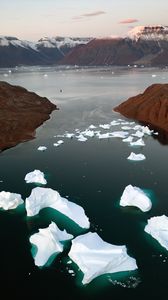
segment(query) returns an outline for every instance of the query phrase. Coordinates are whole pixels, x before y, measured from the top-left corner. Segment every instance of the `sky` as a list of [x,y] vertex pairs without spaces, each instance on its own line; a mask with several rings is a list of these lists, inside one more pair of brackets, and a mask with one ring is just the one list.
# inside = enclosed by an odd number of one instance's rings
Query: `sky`
[[55,36],[101,37],[114,36],[125,36],[128,31],[135,26],[146,25],[168,25],[168,0],[0,0],[0,35],[15,36],[21,39],[35,41],[46,36],[50,37]]

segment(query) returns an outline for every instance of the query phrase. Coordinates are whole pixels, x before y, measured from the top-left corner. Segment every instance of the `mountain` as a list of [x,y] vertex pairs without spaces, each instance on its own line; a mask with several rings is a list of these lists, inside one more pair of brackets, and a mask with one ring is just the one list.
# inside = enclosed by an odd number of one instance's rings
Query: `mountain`
[[95,39],[91,40],[90,42],[83,46],[76,48],[64,57],[61,62],[62,64],[79,65],[134,65],[157,66],[164,65],[168,64],[168,26],[156,25],[158,26],[138,26],[131,30],[125,38],[115,38],[111,37]]
[[130,98],[118,106],[114,108],[114,111],[118,112],[125,116],[126,117],[140,121],[159,128],[164,130],[168,133],[168,84],[154,84],[150,86],[143,92],[143,93]]
[[46,37],[41,39],[37,42],[22,41],[15,37],[5,36],[0,36],[0,67],[13,67],[17,65],[45,65],[56,64],[68,53],[75,47],[79,45],[83,45],[87,43],[92,38],[74,38],[56,37],[50,38]]

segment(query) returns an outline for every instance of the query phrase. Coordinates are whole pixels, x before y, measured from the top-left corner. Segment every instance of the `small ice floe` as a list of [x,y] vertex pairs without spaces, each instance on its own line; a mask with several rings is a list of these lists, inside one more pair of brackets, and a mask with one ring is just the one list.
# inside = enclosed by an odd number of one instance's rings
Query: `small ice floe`
[[3,74],[4,77],[8,77],[8,74],[6,73]]
[[131,136],[129,136],[121,141],[131,143],[133,141],[133,137]]
[[129,185],[125,188],[120,200],[120,205],[124,207],[127,206],[135,206],[137,207],[144,212],[146,212],[150,210],[152,206],[152,205],[151,201],[141,189],[135,186]]
[[141,154],[135,154],[134,152],[130,152],[132,153],[127,157],[127,159],[135,161],[141,161],[146,159],[145,155]]
[[42,75],[46,78],[48,77],[48,74],[46,74]]
[[59,193],[56,191],[50,188],[37,187],[33,189],[32,190],[31,194],[27,199],[26,197],[25,206],[27,212],[27,216],[34,216],[38,214],[41,209],[48,207],[50,207],[57,210],[63,214],[71,219],[81,227],[84,228],[89,228],[90,225],[89,220],[85,213],[84,209],[80,206],[74,203],[69,201],[65,198],[61,197]]
[[102,134],[99,132],[95,135],[100,139],[106,139],[110,137],[110,133],[106,133]]
[[126,131],[115,131],[109,134],[111,135],[109,136],[113,137],[122,138],[122,139],[127,137],[129,133]]
[[122,246],[113,245],[102,240],[97,233],[88,232],[88,233],[79,236],[72,240],[72,245],[69,253],[68,254],[71,259],[76,263],[84,275],[82,282],[83,284],[87,284],[97,277],[103,274],[130,271],[137,269],[136,260],[128,255],[127,252],[126,246],[122,245]]
[[35,171],[26,174],[25,178],[24,178],[27,183],[36,183],[45,184],[43,185],[47,184],[47,182],[45,178],[44,177],[44,173],[39,170],[33,170]]
[[22,199],[20,194],[7,192],[5,191],[1,191],[0,194],[0,208],[4,209],[5,210],[14,209],[18,207],[20,205],[24,203],[23,199]]
[[141,138],[145,135],[144,134],[143,132],[138,130],[138,131],[135,132],[137,133],[134,133],[131,135],[139,138]]
[[138,140],[134,142],[130,142],[130,145],[133,146],[145,146],[145,144],[142,138],[138,139]]
[[131,123],[127,121],[123,121],[122,123],[121,121],[121,125],[129,125]]
[[62,140],[58,140],[57,142],[52,145],[56,147],[57,147],[64,143],[64,141]]
[[136,131],[139,130],[141,130],[142,126],[140,125],[135,125],[132,129]]
[[82,132],[82,135],[89,137],[94,137],[94,133],[95,134],[93,130],[86,130]]
[[81,142],[84,142],[88,140],[88,139],[81,134],[77,136],[76,135],[77,140]]
[[160,243],[162,247],[166,248],[168,251],[168,217],[164,215],[160,216],[154,217],[152,217],[149,219],[148,220],[148,224],[146,225],[144,230],[154,238]]
[[104,129],[110,129],[110,124],[101,124],[98,126]]
[[152,76],[154,79],[157,75],[156,74],[152,74]]
[[73,235],[67,233],[66,230],[62,231],[60,230],[54,222],[51,222],[51,223],[47,228],[39,229],[39,232],[32,235],[29,240],[31,244],[35,245],[37,247],[37,251],[34,257],[34,261],[37,266],[41,267],[45,265],[51,256],[55,254],[55,255],[63,251],[63,245],[61,242],[72,239]]
[[67,138],[73,138],[75,134],[73,133],[65,133],[64,137],[65,136]]
[[10,73],[11,75],[12,72],[9,68],[8,73]]
[[142,126],[142,129],[141,127],[142,132],[146,135],[151,135],[153,132],[153,130],[150,130],[148,126]]
[[115,120],[113,120],[112,122],[111,120],[111,124],[110,122],[111,126],[115,126],[120,125],[120,122],[119,122]]
[[45,146],[40,146],[36,149],[40,151],[44,151],[48,148]]
[[133,128],[129,126],[122,126],[121,129],[124,130],[131,130]]
[[95,129],[96,127],[96,126],[92,124],[88,127],[91,129]]

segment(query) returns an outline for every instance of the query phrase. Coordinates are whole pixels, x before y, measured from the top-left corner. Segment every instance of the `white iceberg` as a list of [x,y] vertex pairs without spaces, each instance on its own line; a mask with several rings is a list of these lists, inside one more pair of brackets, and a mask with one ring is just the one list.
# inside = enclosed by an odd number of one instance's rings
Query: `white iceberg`
[[71,259],[76,263],[84,274],[82,282],[84,284],[91,282],[95,278],[103,274],[120,272],[129,271],[137,269],[137,267],[135,259],[128,256],[126,246],[119,246],[113,245],[102,240],[97,233],[88,232],[88,233],[79,236],[72,240],[72,245],[69,253],[68,254]]
[[127,159],[135,161],[139,161],[144,160],[146,159],[145,155],[141,154],[135,154],[134,152],[130,152],[132,153],[127,157]]
[[39,170],[33,170],[35,171],[26,174],[25,178],[24,178],[27,183],[36,183],[45,184],[43,185],[47,184],[47,182],[45,178],[44,177],[44,173]]
[[91,129],[95,129],[96,127],[96,126],[92,124],[88,127]]
[[126,138],[127,137],[129,133],[126,131],[115,131],[110,134],[112,138],[113,137],[122,138]]
[[40,146],[36,149],[40,151],[44,151],[48,148],[45,146]]
[[144,134],[142,131],[138,130],[135,132],[137,133],[131,134],[136,137],[141,138],[145,135]]
[[56,147],[57,147],[64,143],[64,141],[62,140],[58,140],[57,142],[52,145]]
[[23,199],[22,199],[20,194],[7,192],[5,191],[1,191],[0,194],[0,208],[3,208],[5,210],[14,209],[18,207],[20,205],[24,203]]
[[152,217],[148,220],[148,224],[146,225],[144,230],[159,242],[161,245],[162,246],[168,250],[168,217],[164,215],[160,216],[154,217]]
[[105,139],[110,137],[110,133],[106,133],[102,134],[99,132],[97,132],[96,136],[100,139]]
[[124,130],[131,130],[133,128],[129,126],[122,126],[121,129]]
[[144,212],[146,212],[150,210],[152,206],[152,205],[151,201],[141,189],[135,186],[129,185],[125,188],[120,200],[120,205],[124,207],[127,206],[135,206],[137,207]]
[[104,129],[110,129],[110,124],[101,124],[98,126]]
[[66,230],[62,231],[60,230],[54,222],[51,222],[51,223],[48,227],[43,229],[39,229],[39,232],[34,234],[30,237],[30,243],[36,246],[37,250],[36,254],[34,258],[35,264],[36,265],[40,267],[45,265],[50,257],[54,254],[57,254],[63,251],[63,244],[60,242],[63,241],[69,240],[73,238],[73,235],[67,233]]
[[68,138],[73,138],[74,137],[74,133],[65,133],[65,137]]
[[27,213],[27,216],[33,216],[38,214],[41,209],[48,207],[50,207],[57,210],[71,219],[81,227],[84,228],[89,228],[90,224],[88,218],[85,214],[84,209],[80,206],[74,203],[69,201],[65,198],[61,197],[59,193],[56,191],[50,188],[37,187],[33,189],[32,190],[31,194],[27,199],[26,197],[25,205]]
[[131,136],[129,136],[121,141],[131,143],[133,141],[133,137]]
[[142,126],[142,132],[147,135],[151,135],[153,132],[153,130],[150,130],[148,126]]
[[94,135],[94,131],[92,130],[84,130],[86,131],[82,132],[82,134],[89,137],[93,137]]
[[115,120],[113,120],[110,124],[112,125],[110,126],[115,126],[120,125],[120,122],[119,122]]
[[85,137],[81,134],[78,136],[76,136],[78,140],[78,141],[83,142],[87,141],[87,138]]
[[145,146],[145,144],[143,140],[142,139],[141,137],[139,140],[138,138],[138,140],[134,142],[130,142],[130,145],[133,146]]

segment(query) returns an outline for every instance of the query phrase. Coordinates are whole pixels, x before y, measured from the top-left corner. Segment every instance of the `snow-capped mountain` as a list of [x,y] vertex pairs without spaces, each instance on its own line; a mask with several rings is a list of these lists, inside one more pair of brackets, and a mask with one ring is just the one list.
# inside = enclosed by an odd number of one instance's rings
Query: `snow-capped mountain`
[[34,49],[32,50],[38,51],[35,43],[28,41],[24,41],[17,39],[19,38],[8,36],[0,36],[0,47],[6,47],[11,46],[18,47],[22,47],[26,49]]
[[76,48],[64,57],[62,64],[83,65],[133,65],[156,66],[162,66],[168,65],[168,26],[155,25],[157,26],[138,26],[131,30],[125,38],[110,38],[112,37],[105,38],[101,38],[92,40],[81,48]]
[[163,41],[168,41],[168,26],[165,26],[157,25],[155,26],[138,26],[134,28],[128,32],[128,37],[134,40],[138,41],[139,39],[151,41],[150,40],[156,41],[165,40]]

